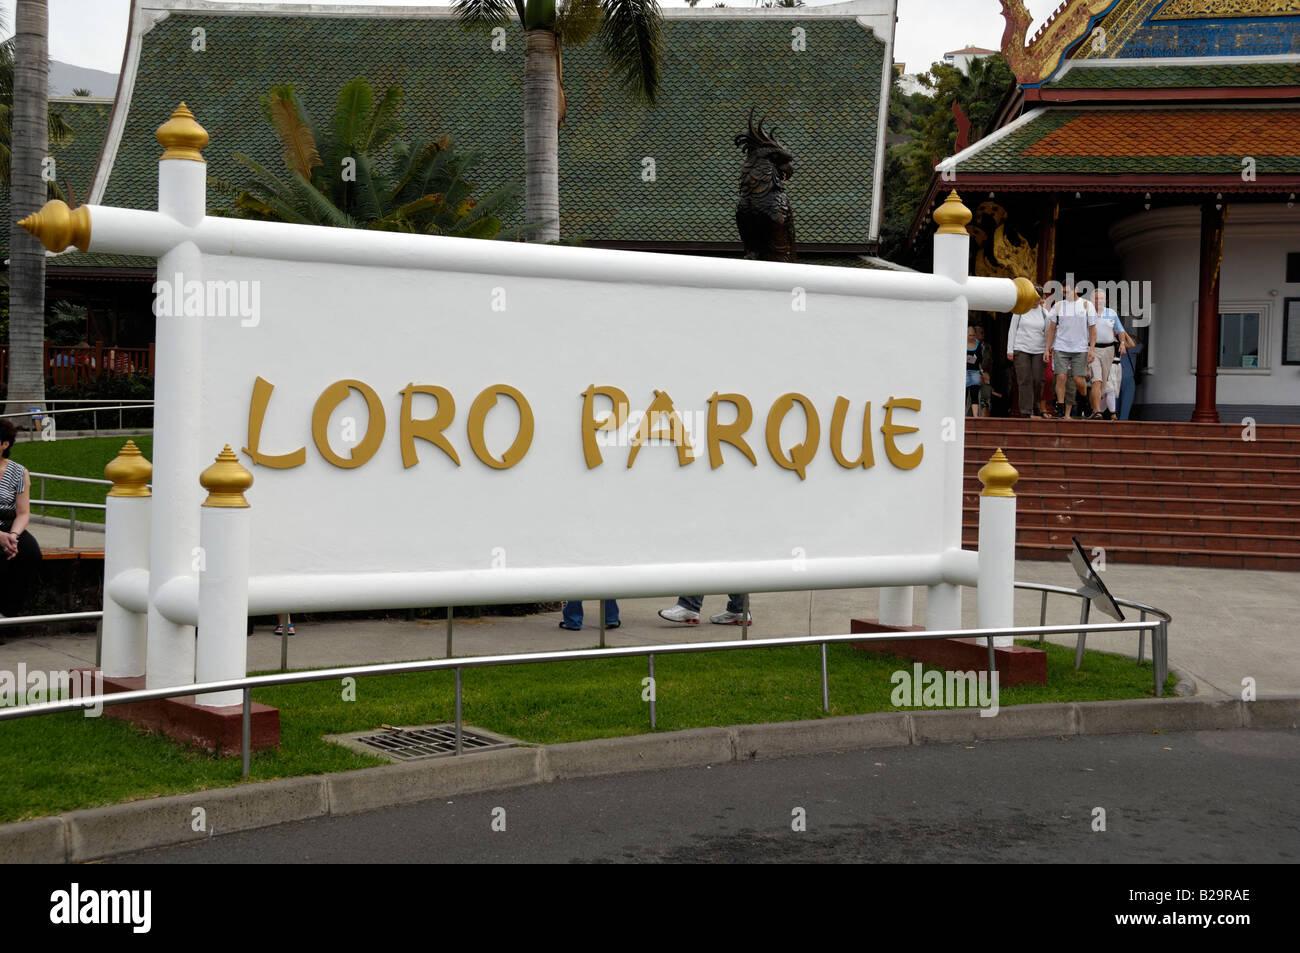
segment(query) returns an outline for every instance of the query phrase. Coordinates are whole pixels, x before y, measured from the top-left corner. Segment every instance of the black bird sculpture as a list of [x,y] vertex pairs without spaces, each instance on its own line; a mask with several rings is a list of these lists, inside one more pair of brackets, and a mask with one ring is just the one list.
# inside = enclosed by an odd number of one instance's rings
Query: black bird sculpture
[[765,131],[763,119],[755,128],[753,112],[751,108],[747,131],[734,137],[734,145],[745,150],[746,155],[741,168],[736,222],[745,250],[745,259],[796,262],[796,244],[794,218],[785,182],[793,176],[793,158],[787,149],[776,137],[775,127]]

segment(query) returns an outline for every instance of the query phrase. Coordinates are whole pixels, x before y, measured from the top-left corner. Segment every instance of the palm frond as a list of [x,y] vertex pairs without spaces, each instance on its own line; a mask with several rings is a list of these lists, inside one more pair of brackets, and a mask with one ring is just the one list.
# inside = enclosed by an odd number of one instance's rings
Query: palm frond
[[383,150],[394,136],[400,132],[402,127],[397,115],[404,96],[403,90],[397,86],[390,86],[385,92],[373,111],[362,147],[367,151],[375,152]]
[[604,12],[600,0],[564,0],[557,8],[555,32],[563,44],[574,46],[582,46],[599,32],[604,20]]
[[512,8],[517,12],[521,24],[525,21],[524,0],[461,0],[453,0],[452,6],[456,13],[459,23],[466,28],[503,26],[509,23]]
[[333,119],[333,128],[335,143],[345,149],[352,148],[361,149],[365,147],[367,125],[371,115],[374,103],[374,90],[364,78],[357,77],[345,84],[340,90]]
[[660,62],[663,50],[662,27],[663,19],[657,0],[600,0],[605,13],[601,34],[605,53],[618,84],[638,99],[653,104],[657,96],[660,78]]
[[309,177],[313,168],[322,164],[312,130],[296,100],[292,84],[272,87],[265,101],[267,111],[284,150],[284,160],[287,167],[298,175]]

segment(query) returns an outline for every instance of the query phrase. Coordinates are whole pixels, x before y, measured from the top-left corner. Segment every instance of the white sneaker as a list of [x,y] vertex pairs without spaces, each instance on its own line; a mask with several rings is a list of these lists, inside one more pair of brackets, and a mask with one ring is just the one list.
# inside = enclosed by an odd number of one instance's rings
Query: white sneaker
[[680,605],[675,605],[668,609],[658,611],[660,617],[668,621],[673,622],[691,624],[699,624],[700,616],[698,612],[686,608]]
[[752,618],[746,613],[725,611],[714,615],[710,618],[711,623],[716,624],[745,625],[752,625]]

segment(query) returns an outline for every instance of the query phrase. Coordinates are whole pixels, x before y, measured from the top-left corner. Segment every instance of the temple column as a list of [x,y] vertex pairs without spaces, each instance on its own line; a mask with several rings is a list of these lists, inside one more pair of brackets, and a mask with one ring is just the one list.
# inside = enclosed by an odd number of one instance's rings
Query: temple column
[[1217,402],[1217,376],[1221,331],[1219,316],[1219,299],[1224,229],[1227,214],[1224,202],[1211,200],[1204,203],[1201,210],[1201,223],[1197,331],[1196,399],[1191,422],[1218,423]]

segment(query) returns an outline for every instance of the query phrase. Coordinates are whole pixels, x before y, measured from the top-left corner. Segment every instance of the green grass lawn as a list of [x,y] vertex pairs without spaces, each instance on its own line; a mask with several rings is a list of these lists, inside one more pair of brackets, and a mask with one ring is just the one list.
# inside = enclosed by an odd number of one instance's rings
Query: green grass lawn
[[[159,795],[241,784],[239,756],[220,758],[141,732],[122,722],[74,713],[0,723],[0,821],[10,821]],[[471,669],[463,673],[464,721],[532,743],[549,743],[648,733],[648,705],[641,700],[645,659],[609,659]],[[411,725],[450,721],[454,715],[452,672],[360,678],[355,701],[343,701],[340,682],[320,682],[256,691],[253,699],[281,709],[281,744],[278,750],[256,753],[252,759],[251,779],[260,780],[352,769],[384,763],[321,740],[324,734],[376,729],[382,724]],[[822,718],[818,646],[656,657],[658,730]],[[1002,688],[1000,705],[1151,697],[1151,667],[1121,656],[1088,651],[1082,670],[1073,670],[1073,650],[1048,644],[1048,686]],[[828,647],[831,716],[896,710],[890,701],[893,671],[912,668],[911,662],[855,651],[843,644]]]
[[[123,436],[23,441],[12,446],[11,457],[31,471],[104,480],[104,467],[115,458],[127,439],[133,440],[147,460],[152,458],[152,435]],[[108,487],[47,480],[43,497],[39,478],[32,477],[32,497],[80,502],[104,503]],[[105,517],[102,510],[81,509],[76,512],[78,521],[103,523]],[[33,507],[33,514],[69,518],[69,507]]]

